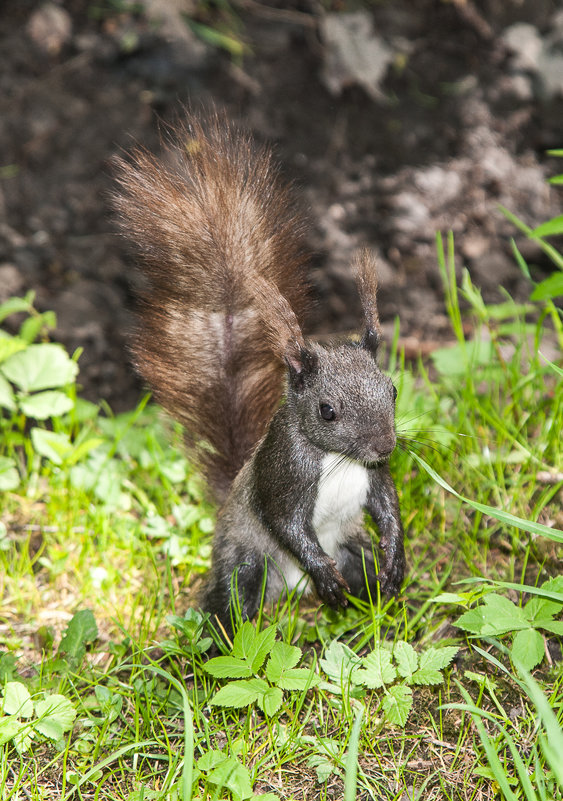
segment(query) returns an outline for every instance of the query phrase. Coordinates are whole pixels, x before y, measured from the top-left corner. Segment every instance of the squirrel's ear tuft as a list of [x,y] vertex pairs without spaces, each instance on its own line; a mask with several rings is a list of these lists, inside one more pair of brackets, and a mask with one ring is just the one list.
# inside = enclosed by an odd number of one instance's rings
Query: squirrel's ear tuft
[[377,304],[377,269],[375,256],[369,250],[364,250],[355,255],[353,269],[356,279],[365,321],[365,327],[363,335],[360,341],[360,345],[371,352],[375,356],[381,339],[381,335]]
[[380,331],[366,327],[360,341],[360,346],[370,351],[374,357],[377,353],[377,352],[381,339]]
[[287,349],[284,358],[287,365],[290,383],[294,389],[299,390],[304,386],[305,378],[317,371],[318,359],[314,353],[301,346],[297,343],[291,343]]

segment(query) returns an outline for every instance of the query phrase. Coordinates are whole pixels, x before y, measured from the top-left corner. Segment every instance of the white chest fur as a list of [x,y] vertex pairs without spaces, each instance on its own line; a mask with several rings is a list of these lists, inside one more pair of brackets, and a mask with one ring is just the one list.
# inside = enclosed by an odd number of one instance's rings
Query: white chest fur
[[313,515],[313,526],[323,550],[330,555],[334,556],[341,542],[346,538],[352,524],[361,517],[362,509],[366,501],[369,487],[369,477],[367,469],[359,463],[336,453],[329,453],[323,459],[322,468]]

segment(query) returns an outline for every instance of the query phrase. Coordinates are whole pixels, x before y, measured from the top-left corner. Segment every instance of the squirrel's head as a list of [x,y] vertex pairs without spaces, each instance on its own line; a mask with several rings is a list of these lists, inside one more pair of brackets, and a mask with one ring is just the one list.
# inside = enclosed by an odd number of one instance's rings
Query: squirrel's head
[[394,449],[396,441],[394,419],[396,391],[390,378],[378,368],[372,351],[363,340],[358,343],[351,342],[329,349],[315,343],[304,351],[299,369],[288,363],[288,401],[295,411],[300,429],[309,441],[325,452],[336,452],[370,465],[386,460]]
[[377,277],[374,257],[366,250],[357,255],[353,265],[364,313],[364,330],[360,340],[329,348],[317,344],[306,346],[294,342],[289,344],[285,354],[289,377],[288,386],[288,401],[295,410],[302,433],[321,450],[341,453],[367,464],[374,464],[387,459],[395,447],[396,437],[394,424],[396,391],[390,378],[380,371],[376,361],[377,352],[380,341],[380,330],[377,306]]

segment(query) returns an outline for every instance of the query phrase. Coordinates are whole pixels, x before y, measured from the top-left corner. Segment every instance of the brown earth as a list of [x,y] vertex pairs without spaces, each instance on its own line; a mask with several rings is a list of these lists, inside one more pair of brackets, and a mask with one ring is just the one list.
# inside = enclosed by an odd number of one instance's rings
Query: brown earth
[[[502,203],[531,227],[560,212],[562,198],[544,182],[562,167],[544,151],[563,146],[563,31],[563,16],[555,0],[391,0],[352,7],[342,2],[260,3],[250,0],[233,0],[230,5],[181,0],[151,0],[133,4],[120,0],[71,0],[67,1],[3,0],[0,29],[0,299],[34,288],[40,309],[54,308],[58,315],[57,338],[71,349],[82,346],[81,380],[88,398],[106,398],[116,410],[132,407],[141,389],[128,364],[126,342],[130,319],[132,262],[115,232],[108,198],[112,184],[111,157],[136,141],[158,150],[160,124],[174,121],[184,104],[223,106],[261,139],[275,143],[286,174],[299,184],[312,221],[311,244],[314,254],[311,279],[319,300],[311,317],[311,330],[317,333],[354,328],[359,310],[347,267],[354,248],[369,244],[380,256],[380,313],[388,334],[397,314],[410,352],[423,351],[452,337],[445,317],[434,243],[435,231],[454,230],[459,264],[465,264],[489,301],[502,298],[502,288],[519,298],[530,291],[510,252],[513,235],[539,278],[551,269],[533,242],[520,236],[497,208]],[[226,31],[245,52],[230,54],[196,38],[186,19],[206,24],[212,35]],[[357,39],[345,39],[348,22]],[[362,64],[350,67],[355,50]],[[381,58],[379,73],[372,67]]]

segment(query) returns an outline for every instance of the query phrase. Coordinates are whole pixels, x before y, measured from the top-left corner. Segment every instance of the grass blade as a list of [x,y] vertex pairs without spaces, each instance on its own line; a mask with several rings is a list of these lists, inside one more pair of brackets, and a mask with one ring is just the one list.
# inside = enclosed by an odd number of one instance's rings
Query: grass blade
[[544,525],[536,522],[523,519],[501,509],[477,502],[463,496],[448,484],[424,459],[414,452],[410,451],[411,456],[441,487],[474,509],[498,520],[506,524],[528,532],[545,536],[556,542],[563,543],[563,531],[553,528]]

